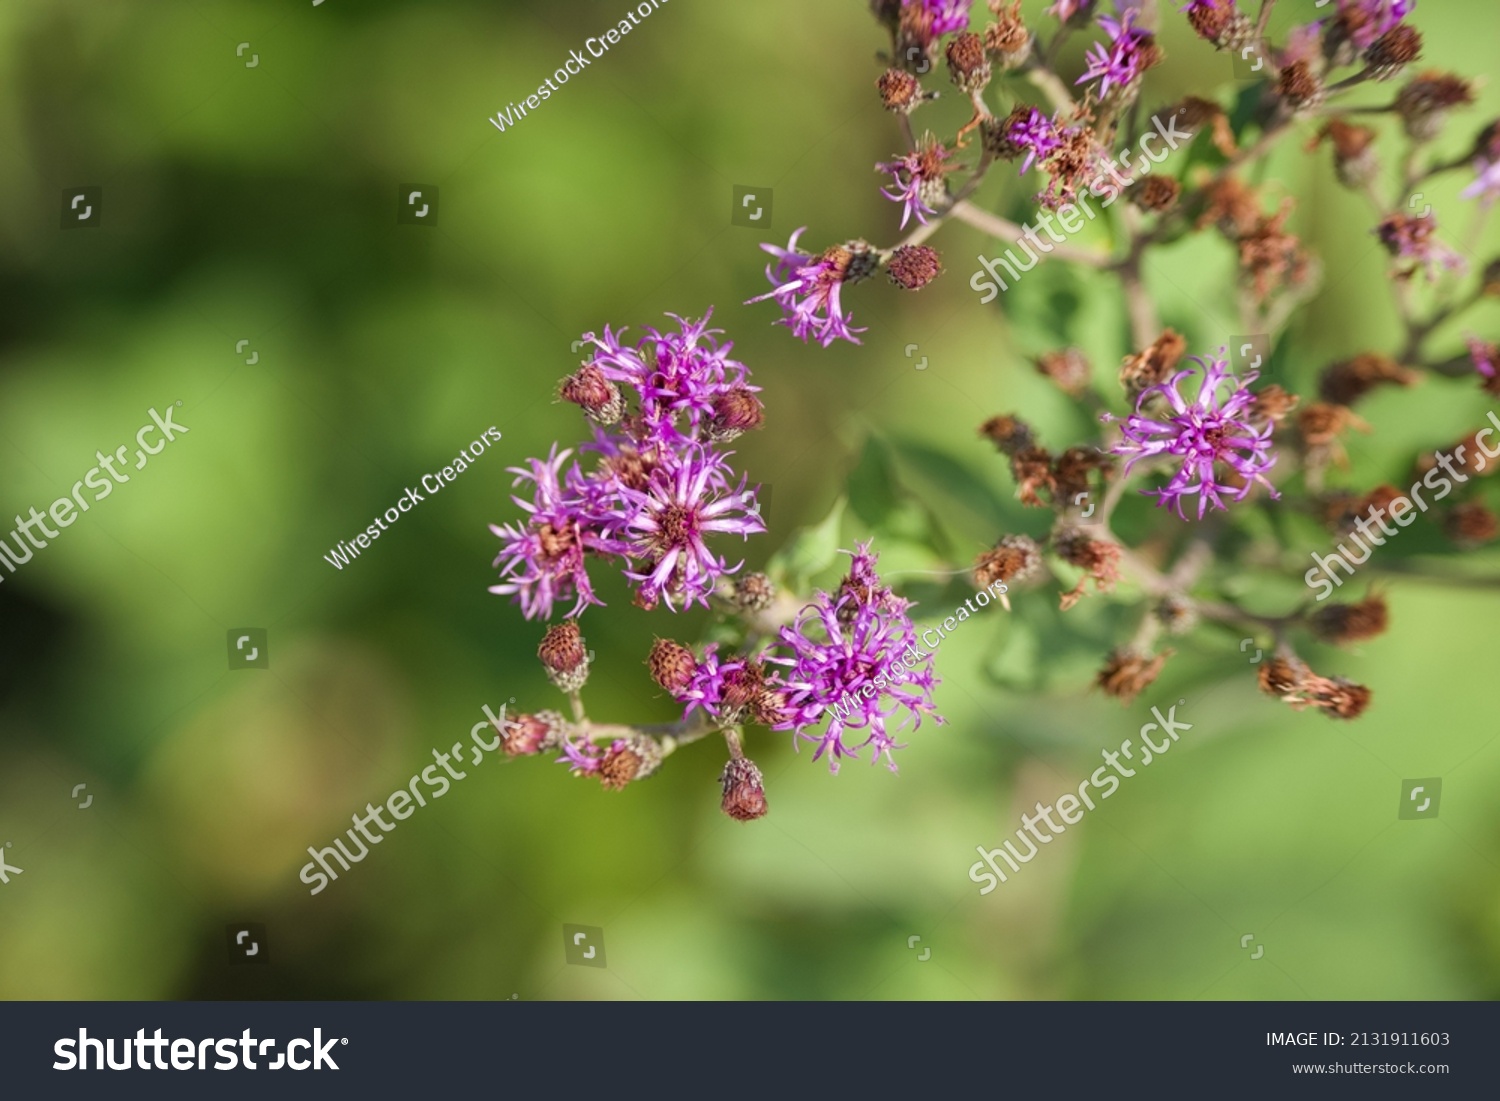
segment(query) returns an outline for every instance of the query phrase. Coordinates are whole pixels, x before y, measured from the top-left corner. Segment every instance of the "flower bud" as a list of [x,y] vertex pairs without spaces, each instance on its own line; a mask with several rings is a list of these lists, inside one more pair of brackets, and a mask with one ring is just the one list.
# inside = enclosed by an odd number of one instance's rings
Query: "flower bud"
[[567,723],[557,711],[546,710],[534,714],[519,714],[512,719],[507,719],[501,732],[504,752],[509,756],[534,755],[561,744]]
[[1187,350],[1186,338],[1167,328],[1154,343],[1139,353],[1123,358],[1120,371],[1120,381],[1127,397],[1133,400],[1150,387],[1162,384],[1170,377],[1174,369]]
[[971,95],[983,90],[991,78],[991,66],[985,52],[984,43],[977,34],[965,32],[952,37],[945,50],[950,79],[961,91]]
[[1307,61],[1297,61],[1282,70],[1278,82],[1278,90],[1284,101],[1295,111],[1309,110],[1319,105],[1324,97],[1324,91],[1321,83]]
[[935,93],[925,93],[916,77],[900,69],[891,68],[887,70],[876,82],[885,109],[897,114],[908,114],[924,101],[935,97]]
[[562,691],[570,694],[582,688],[587,679],[590,662],[577,622],[572,619],[549,628],[538,649],[538,654],[552,683]]
[[887,273],[894,284],[908,290],[917,290],[931,282],[942,271],[938,252],[925,245],[907,245],[896,248],[887,263]]
[[675,697],[685,691],[690,684],[697,669],[697,662],[691,650],[672,640],[657,638],[654,643],[647,663],[652,679],[661,687]]
[[1324,641],[1334,643],[1358,642],[1379,636],[1387,630],[1389,623],[1389,612],[1383,596],[1371,595],[1356,604],[1331,603],[1318,608],[1309,618],[1309,627],[1316,636]]
[[1347,406],[1384,383],[1409,387],[1419,380],[1419,375],[1402,367],[1390,358],[1376,353],[1367,353],[1332,365],[1324,371],[1319,381],[1320,395],[1326,402]]
[[785,692],[767,688],[761,691],[752,702],[750,708],[750,718],[758,724],[771,728],[790,720],[791,714]]
[[1197,0],[1188,6],[1187,13],[1188,20],[1199,37],[1211,43],[1219,50],[1230,50],[1237,53],[1240,47],[1254,41],[1255,37],[1254,24],[1248,16],[1238,10],[1233,0],[1223,3],[1218,0]]
[[728,761],[720,777],[723,793],[721,808],[726,815],[738,821],[747,822],[760,818],[767,813],[767,804],[761,771],[748,758],[738,757]]
[[1134,647],[1124,647],[1113,651],[1097,675],[1097,684],[1106,694],[1121,700],[1122,704],[1128,704],[1156,680],[1165,664],[1174,651],[1166,650],[1155,656]]
[[1079,396],[1088,385],[1091,379],[1090,365],[1082,350],[1071,347],[1062,350],[1044,353],[1034,361],[1037,372],[1049,378],[1065,393],[1071,396]]
[[1380,161],[1373,147],[1376,132],[1372,128],[1347,123],[1339,119],[1333,119],[1319,132],[1318,141],[1327,136],[1333,144],[1335,172],[1341,184],[1352,189],[1362,189],[1379,177]]
[[1400,73],[1406,65],[1420,57],[1422,45],[1422,35],[1413,27],[1401,22],[1377,40],[1365,51],[1364,58],[1367,64],[1370,78],[1379,81],[1389,80]]
[[624,402],[619,389],[597,365],[587,364],[564,381],[560,390],[560,396],[565,400],[580,406],[589,419],[601,425],[610,425],[619,421],[624,411]]
[[751,706],[767,685],[764,667],[758,662],[747,659],[742,663],[724,674],[720,699],[722,707],[722,719],[732,724],[742,721]]
[[630,740],[620,739],[612,743],[600,759],[597,771],[602,787],[607,790],[621,790],[637,777],[642,761]]
[[1270,384],[1255,393],[1250,413],[1253,420],[1278,424],[1283,420],[1296,408],[1300,401],[1300,396],[1288,392],[1278,384]]
[[1454,507],[1444,518],[1443,527],[1446,535],[1462,548],[1469,549],[1494,540],[1500,533],[1500,519],[1481,502],[1468,502]]
[[1131,186],[1128,192],[1130,200],[1142,209],[1164,214],[1176,205],[1182,189],[1175,179],[1164,175],[1150,174]]
[[1472,104],[1474,99],[1471,83],[1455,76],[1434,69],[1420,74],[1403,87],[1396,100],[1395,106],[1408,136],[1415,142],[1422,143],[1433,140],[1440,134],[1451,107]]
[[732,590],[732,602],[743,611],[751,612],[762,611],[770,607],[775,598],[776,592],[775,587],[766,574],[758,572],[742,574],[734,580]]
[[733,387],[717,397],[713,404],[713,412],[707,423],[706,432],[709,438],[717,442],[727,442],[736,438],[744,432],[758,429],[764,424],[764,405],[745,387]]
[[1155,616],[1169,634],[1182,635],[1189,633],[1198,625],[1200,618],[1195,602],[1185,595],[1174,593],[1162,598],[1153,609]]

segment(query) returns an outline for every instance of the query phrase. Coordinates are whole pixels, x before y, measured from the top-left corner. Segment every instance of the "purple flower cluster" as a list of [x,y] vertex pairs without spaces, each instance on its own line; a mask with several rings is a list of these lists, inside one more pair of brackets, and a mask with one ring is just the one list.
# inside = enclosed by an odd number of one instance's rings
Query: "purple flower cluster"
[[1152,36],[1148,31],[1131,25],[1138,11],[1127,7],[1118,20],[1106,14],[1099,17],[1098,22],[1110,36],[1110,43],[1093,43],[1092,52],[1085,55],[1089,66],[1076,83],[1081,84],[1089,80],[1102,78],[1099,90],[1101,97],[1108,94],[1112,86],[1127,87],[1141,75],[1150,64]]
[[1019,173],[1023,176],[1035,162],[1044,162],[1064,144],[1064,135],[1054,120],[1032,106],[1025,114],[1018,113],[1010,122],[1005,134],[1007,141],[1025,154]]
[[[791,625],[780,628],[776,647],[755,657],[720,658],[717,644],[706,647],[685,684],[672,695],[685,706],[684,719],[700,708],[721,723],[739,723],[748,719],[777,730],[793,730],[796,740],[817,744],[814,761],[828,754],[831,771],[837,772],[841,761],[870,745],[873,763],[883,757],[894,771],[891,751],[900,748],[887,724],[893,715],[906,711],[901,729],[918,727],[925,714],[942,724],[931,698],[937,681],[932,668],[932,654],[917,647],[918,632],[907,613],[910,605],[881,582],[867,543],[850,553],[851,567],[835,596],[819,590]],[[827,725],[820,733],[815,730],[827,718]]]
[[[742,474],[736,484],[725,454],[714,446],[762,423],[763,411],[744,365],[729,358],[730,344],[719,344],[706,318],[691,322],[673,315],[680,331],[663,333],[649,327],[635,345],[624,344],[621,333],[583,334],[595,350],[592,359],[563,383],[562,397],[579,405],[595,423],[594,440],[580,449],[597,455],[595,468],[587,473],[554,444],[547,460],[528,460],[528,468],[513,468],[517,483],[532,482],[534,499],[512,498],[529,514],[525,522],[490,526],[503,544],[495,563],[503,579],[490,592],[514,595],[527,618],[551,618],[555,602],[572,599],[571,618],[591,604],[600,604],[586,571],[587,556],[624,558],[641,606],[704,604],[720,577],[738,570],[708,549],[704,538],[716,533],[746,536],[764,531],[755,497]],[[637,411],[627,413],[620,386],[635,394]]]
[[903,213],[900,228],[904,230],[912,214],[923,225],[927,224],[926,215],[937,215],[933,204],[942,202],[946,195],[944,177],[950,168],[944,163],[949,154],[947,149],[929,136],[918,148],[891,162],[877,164],[877,169],[892,174],[893,189],[882,188],[882,194],[893,201],[903,203]]
[[816,257],[801,251],[796,244],[805,229],[805,225],[794,232],[785,248],[763,243],[760,247],[775,259],[765,270],[773,290],[745,302],[751,304],[774,298],[785,314],[778,323],[787,325],[799,340],[815,339],[825,348],[840,338],[859,345],[856,334],[866,330],[851,327],[852,316],[845,315],[841,301],[841,291],[844,283],[865,277],[875,265],[864,261],[864,256],[849,245],[833,246]]
[[[1122,421],[1122,440],[1111,449],[1126,460],[1125,475],[1140,461],[1161,457],[1181,462],[1178,470],[1163,489],[1142,491],[1157,498],[1159,507],[1173,507],[1185,520],[1184,499],[1198,494],[1198,519],[1202,519],[1209,507],[1225,510],[1224,495],[1243,501],[1257,481],[1268,488],[1272,497],[1279,496],[1264,475],[1276,462],[1269,450],[1272,424],[1258,429],[1245,417],[1255,398],[1248,388],[1259,374],[1251,371],[1242,379],[1235,377],[1223,359],[1191,359],[1203,368],[1196,397],[1190,404],[1179,391],[1180,383],[1198,373],[1191,367],[1178,372],[1164,382],[1145,389],[1138,398],[1136,412]],[[1237,477],[1234,484],[1222,481],[1218,468],[1227,467]],[[1147,414],[1148,405],[1162,399],[1167,407],[1158,414]],[[1120,419],[1105,413],[1101,419],[1108,421]]]
[[[918,631],[906,613],[909,604],[881,585],[866,543],[853,551],[851,571],[836,598],[820,590],[792,624],[781,629],[779,639],[791,656],[769,659],[788,668],[783,681],[789,715],[773,728],[796,731],[797,737],[817,745],[813,760],[828,754],[831,771],[837,772],[842,758],[855,758],[862,748],[872,747],[872,765],[883,757],[894,772],[893,749],[902,748],[886,725],[891,717],[905,710],[901,728],[918,728],[925,713],[942,723],[931,698],[937,681],[932,668],[932,655],[918,648]],[[810,730],[826,717],[829,724],[819,733]]]

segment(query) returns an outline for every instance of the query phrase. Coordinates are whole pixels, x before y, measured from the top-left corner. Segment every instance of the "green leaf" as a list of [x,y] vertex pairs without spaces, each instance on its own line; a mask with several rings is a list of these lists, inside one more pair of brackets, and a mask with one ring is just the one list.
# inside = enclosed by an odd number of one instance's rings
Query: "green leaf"
[[797,592],[805,589],[810,578],[833,565],[840,547],[843,516],[847,500],[842,496],[837,499],[828,515],[815,526],[801,529],[768,563],[767,573],[778,586],[789,587]]

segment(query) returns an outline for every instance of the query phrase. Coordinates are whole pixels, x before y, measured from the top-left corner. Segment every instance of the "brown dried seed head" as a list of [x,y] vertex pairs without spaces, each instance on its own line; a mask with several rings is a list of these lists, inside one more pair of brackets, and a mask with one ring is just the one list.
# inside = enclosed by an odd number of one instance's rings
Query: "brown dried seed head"
[[1319,392],[1324,401],[1347,407],[1382,384],[1387,383],[1408,388],[1420,379],[1418,374],[1401,366],[1389,357],[1375,353],[1365,353],[1348,360],[1333,364],[1324,371],[1319,382]]
[[1179,635],[1187,634],[1196,627],[1200,619],[1195,602],[1186,596],[1179,594],[1168,594],[1154,607],[1153,611],[1157,619],[1170,634]]
[[1460,77],[1437,70],[1429,70],[1418,75],[1402,88],[1396,99],[1396,107],[1408,136],[1419,142],[1430,141],[1440,133],[1448,111],[1454,107],[1472,104],[1474,100],[1472,84]]
[[1300,401],[1299,396],[1289,393],[1277,384],[1270,384],[1255,393],[1255,399],[1250,414],[1256,418],[1278,424],[1294,410]]
[[1365,423],[1344,405],[1324,402],[1315,402],[1303,409],[1296,417],[1296,426],[1309,447],[1323,447],[1335,442],[1338,436],[1351,426]]
[[1056,491],[1052,470],[1050,453],[1044,448],[1032,447],[1014,454],[1011,460],[1011,472],[1017,483],[1017,496],[1023,504],[1032,507],[1045,507],[1045,503],[1037,492],[1043,489],[1055,499]]
[[1012,415],[996,415],[980,426],[980,435],[991,440],[1002,453],[1012,456],[1032,448],[1035,444],[1035,437],[1029,425]]
[[1135,204],[1143,209],[1161,213],[1171,210],[1177,203],[1182,189],[1175,179],[1164,175],[1152,174],[1145,177],[1130,188],[1130,198]]
[[997,21],[987,26],[984,35],[984,45],[987,51],[995,56],[1004,69],[1014,68],[1024,63],[1031,55],[1033,39],[1020,14],[1021,2],[1017,0],[1008,6],[991,0],[990,8]]
[[1091,378],[1091,370],[1088,360],[1078,348],[1070,348],[1044,353],[1034,361],[1037,371],[1041,374],[1052,379],[1065,393],[1076,396],[1086,388]]
[[1317,704],[1328,717],[1349,720],[1359,717],[1368,707],[1373,693],[1369,688],[1341,677],[1320,679],[1321,683],[1311,692]]
[[1309,619],[1309,625],[1313,633],[1322,640],[1335,643],[1346,643],[1363,641],[1383,634],[1389,626],[1389,610],[1382,595],[1369,595],[1361,602],[1353,604],[1332,603],[1318,608]]
[[1112,463],[1108,456],[1091,447],[1074,447],[1066,450],[1055,461],[1053,467],[1053,482],[1058,502],[1074,503],[1076,498],[1089,491],[1089,474],[1095,470],[1102,470],[1106,479],[1112,470]]
[[1019,583],[1032,579],[1041,571],[1042,558],[1039,546],[1031,537],[1024,535],[1006,535],[993,548],[981,554],[976,560],[974,580],[977,587],[986,588],[998,582]]
[[750,704],[750,716],[753,721],[763,726],[772,727],[787,720],[791,713],[788,707],[787,695],[783,692],[771,689],[763,689]]
[[1500,533],[1500,519],[1484,505],[1478,502],[1469,502],[1454,506],[1444,519],[1444,530],[1448,537],[1462,547],[1471,548],[1494,540]]
[[747,758],[740,757],[729,760],[720,778],[723,792],[721,808],[726,815],[738,821],[747,822],[760,818],[767,813],[767,803],[761,771]]
[[1142,691],[1151,685],[1158,677],[1167,660],[1175,651],[1165,650],[1155,656],[1125,646],[1112,652],[1098,674],[1097,684],[1106,694],[1121,700],[1122,704],[1129,704]]
[[1198,228],[1215,224],[1228,239],[1236,240],[1253,230],[1260,220],[1260,206],[1254,190],[1231,175],[1211,183],[1203,192],[1205,203],[1197,223]]
[[1166,329],[1156,341],[1143,351],[1127,357],[1121,362],[1120,381],[1128,397],[1133,399],[1148,388],[1165,382],[1187,350],[1187,343],[1185,338],[1171,329]]
[[1119,578],[1119,565],[1122,549],[1118,544],[1105,540],[1095,539],[1076,529],[1066,529],[1054,539],[1054,549],[1063,560],[1085,571],[1086,575],[1093,580],[1098,591],[1108,591]]
[[1310,672],[1306,665],[1294,657],[1289,657],[1278,654],[1272,657],[1261,665],[1258,672],[1258,679],[1261,690],[1267,694],[1282,699],[1297,694],[1306,682]]

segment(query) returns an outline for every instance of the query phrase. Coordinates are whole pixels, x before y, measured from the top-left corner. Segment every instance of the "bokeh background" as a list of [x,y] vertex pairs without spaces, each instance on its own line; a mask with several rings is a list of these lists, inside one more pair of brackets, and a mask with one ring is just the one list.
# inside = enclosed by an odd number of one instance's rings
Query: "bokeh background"
[[[771,489],[770,531],[746,547],[753,567],[851,493],[841,545],[878,528],[890,569],[941,619],[965,591],[915,571],[960,568],[1003,532],[1044,530],[975,426],[993,412],[1020,411],[1059,447],[1088,436],[1087,417],[1030,370],[1027,355],[1076,341],[1108,382],[1127,341],[1117,290],[1049,262],[988,308],[966,285],[976,256],[999,248],[961,225],[937,235],[949,274],[916,296],[873,281],[848,295],[866,342],[821,351],[772,326],[757,244],[810,224],[807,244],[898,237],[872,165],[900,147],[873,91],[882,36],[861,2],[674,0],[505,134],[485,121],[625,15],[621,2],[6,0],[0,27],[0,513],[45,507],[170,402],[189,431],[0,585],[0,830],[13,876],[0,890],[0,996],[11,998],[741,999],[746,998],[1485,998],[1500,995],[1500,721],[1494,675],[1496,587],[1500,556],[1451,554],[1425,521],[1381,551],[1352,588],[1385,578],[1394,629],[1353,651],[1305,650],[1315,667],[1373,685],[1375,704],[1356,724],[1295,713],[1257,694],[1250,657],[1229,632],[1205,628],[1184,642],[1157,686],[1127,709],[1087,689],[1103,654],[1129,634],[1137,606],[1091,598],[1064,619],[1046,588],[968,622],[937,651],[945,725],[912,736],[898,774],[851,763],[835,778],[782,735],[751,732],[749,751],[767,773],[771,815],[746,827],[718,812],[719,746],[688,746],[648,782],[611,794],[543,760],[484,761],[316,897],[297,878],[309,845],[323,846],[501,704],[559,706],[533,655],[543,628],[488,592],[496,543],[485,525],[516,517],[506,468],[584,434],[575,410],[554,401],[580,332],[714,310],[766,399],[767,428],[737,442],[737,464]],[[1302,391],[1330,359],[1394,346],[1398,334],[1370,209],[1293,137],[1273,159],[1268,193],[1298,197],[1293,225],[1323,257],[1324,289],[1281,342],[1270,378]],[[1075,789],[1099,758],[1178,698],[1183,741],[988,897],[966,877],[977,846],[997,847],[1032,803]],[[641,666],[653,635],[698,639],[711,617],[633,609],[622,582],[597,571],[609,607],[586,614],[595,717],[648,723],[674,717]],[[1477,427],[1487,405],[1470,379],[1371,397],[1343,484],[1401,481],[1412,459]],[[1203,239],[1162,254],[1147,272],[1165,319],[1205,352],[1238,333],[1226,246]],[[1487,0],[1421,4],[1427,63],[1484,76],[1500,14]],[[504,440],[340,571],[322,557],[493,424]],[[1166,12],[1168,64],[1150,75],[1148,107],[1191,93],[1235,94],[1229,65]],[[1299,598],[1306,554],[1329,548],[1326,532],[1297,527],[1280,571],[1227,566],[1215,580],[1250,605],[1280,610]],[[1474,235],[1461,172],[1429,188],[1446,235],[1482,267],[1497,242]],[[1402,779],[1442,776],[1439,819],[1397,821]],[[225,633],[249,625],[268,630],[270,668],[230,671]],[[565,965],[563,923],[603,928],[607,968]],[[63,188],[103,187],[99,228],[59,229]],[[1033,183],[996,170],[978,199],[1023,220]],[[397,224],[399,184],[439,187],[436,227]],[[774,189],[767,230],[730,225],[733,186]],[[1492,85],[1438,143],[1457,156],[1500,107]],[[264,923],[268,964],[231,966],[226,926]],[[1496,340],[1496,308],[1486,303],[1432,344],[1453,355],[1466,328]],[[1170,531],[1145,503],[1127,505],[1123,529]],[[1273,27],[1314,16],[1311,0],[1282,0]],[[1247,508],[1244,530],[1268,542],[1265,520]],[[958,107],[931,108],[951,133]]]

